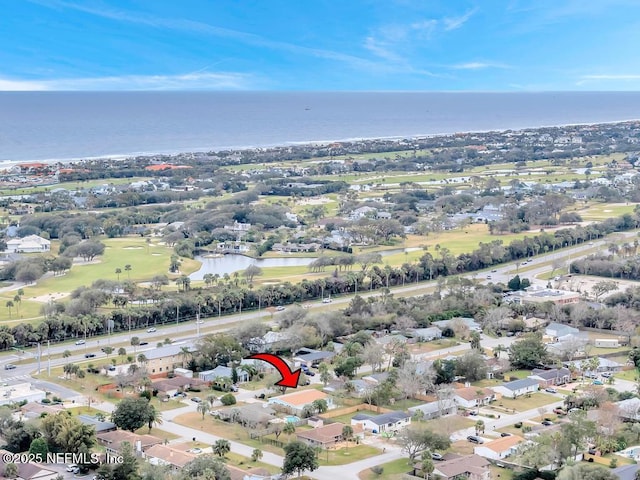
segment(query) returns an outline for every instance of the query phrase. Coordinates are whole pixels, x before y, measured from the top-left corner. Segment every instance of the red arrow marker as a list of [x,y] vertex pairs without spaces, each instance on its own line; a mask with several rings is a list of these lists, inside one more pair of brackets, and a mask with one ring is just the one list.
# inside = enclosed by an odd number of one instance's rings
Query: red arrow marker
[[287,363],[282,358],[270,353],[263,353],[249,356],[248,359],[256,359],[264,361],[274,366],[282,376],[281,380],[274,385],[276,385],[284,387],[297,388],[301,370],[299,367],[296,371],[291,371]]

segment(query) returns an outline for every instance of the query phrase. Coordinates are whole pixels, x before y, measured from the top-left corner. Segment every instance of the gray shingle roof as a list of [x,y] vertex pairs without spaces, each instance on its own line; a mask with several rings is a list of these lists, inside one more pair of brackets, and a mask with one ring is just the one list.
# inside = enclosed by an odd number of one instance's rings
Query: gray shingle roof
[[517,380],[503,384],[502,386],[512,391],[515,391],[535,385],[538,385],[538,381],[528,378]]

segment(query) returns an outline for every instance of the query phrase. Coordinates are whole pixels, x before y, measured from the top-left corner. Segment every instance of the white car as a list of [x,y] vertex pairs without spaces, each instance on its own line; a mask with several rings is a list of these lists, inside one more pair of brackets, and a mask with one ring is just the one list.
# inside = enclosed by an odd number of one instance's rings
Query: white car
[[158,330],[154,327],[151,327],[147,329],[147,332],[150,333],[156,332]]
[[330,303],[332,302],[331,298],[324,298],[322,301],[322,303]]
[[284,311],[285,309],[285,307],[283,306],[277,306],[276,309],[276,311]]
[[75,345],[83,345],[85,344],[85,340],[77,340],[75,343]]

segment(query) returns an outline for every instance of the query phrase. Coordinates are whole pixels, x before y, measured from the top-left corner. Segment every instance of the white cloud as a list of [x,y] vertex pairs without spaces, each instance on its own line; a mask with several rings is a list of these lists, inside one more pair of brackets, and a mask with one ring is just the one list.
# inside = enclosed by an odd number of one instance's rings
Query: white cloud
[[601,83],[610,83],[629,82],[633,82],[640,81],[640,74],[592,74],[581,76],[579,80],[578,80],[575,85],[582,86],[586,84]]
[[465,70],[475,70],[491,68],[495,68],[504,69],[509,68],[509,66],[499,63],[487,62],[466,62],[459,64],[453,65],[450,67],[454,69]]
[[6,79],[0,78],[0,91],[34,91],[47,90],[46,86],[42,83],[38,81],[20,80],[16,80]]
[[199,90],[220,89],[236,90],[249,88],[248,78],[244,75],[232,73],[217,73],[197,72],[180,75],[132,75],[101,77],[72,78],[47,79],[35,81],[28,81],[0,79],[0,91],[4,91],[71,90],[89,91],[94,90],[102,91],[109,90]]
[[462,15],[458,17],[447,17],[442,20],[444,26],[444,30],[448,31],[458,29],[472,17],[479,9],[475,8],[468,11]]

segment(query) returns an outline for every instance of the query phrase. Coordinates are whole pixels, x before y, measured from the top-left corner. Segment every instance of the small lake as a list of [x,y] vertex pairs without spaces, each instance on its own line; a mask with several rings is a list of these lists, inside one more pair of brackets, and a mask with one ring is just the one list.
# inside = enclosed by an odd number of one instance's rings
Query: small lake
[[[225,273],[232,274],[233,272],[245,270],[249,265],[255,265],[261,268],[272,267],[286,267],[307,266],[317,258],[313,257],[290,257],[268,258],[254,258],[242,255],[234,254],[228,254],[216,257],[202,256],[195,256],[195,260],[202,263],[200,269],[188,276],[192,280],[203,280],[204,275],[209,273],[223,276]],[[407,251],[421,250],[420,248],[414,247],[403,249],[392,249],[380,252],[383,257],[389,255],[400,253]]]
[[195,259],[202,263],[202,268],[188,276],[192,280],[203,280],[204,275],[208,273],[222,275],[244,270],[249,266],[253,264],[261,268],[270,267],[284,267],[307,266],[316,258],[308,257],[260,258],[252,258],[247,256],[234,254],[228,254],[217,257],[212,257],[196,256]]

